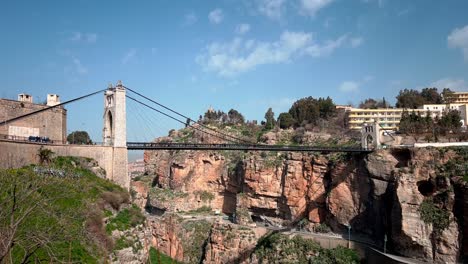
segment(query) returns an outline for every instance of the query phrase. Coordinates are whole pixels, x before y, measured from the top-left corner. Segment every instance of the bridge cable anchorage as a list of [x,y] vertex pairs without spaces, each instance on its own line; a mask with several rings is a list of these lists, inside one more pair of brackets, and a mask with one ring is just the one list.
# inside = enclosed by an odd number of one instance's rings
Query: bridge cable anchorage
[[[178,112],[168,107],[163,105],[152,99],[147,97],[142,94],[135,91],[129,88],[124,86],[126,89],[144,98],[149,101],[150,101],[167,110],[182,117],[183,117],[190,122],[192,122],[201,126],[204,128],[223,135],[230,138],[237,140],[237,141],[246,143],[251,144],[257,144],[256,142],[252,142],[241,138],[236,137],[209,127],[197,121],[195,121],[189,117]],[[185,121],[184,124],[186,124]]]
[[[148,105],[130,96],[126,95],[126,97],[132,100],[149,108],[157,112],[174,120],[182,124],[186,125],[186,123],[185,122],[178,119],[155,108]],[[222,137],[218,135],[210,133],[201,129],[190,124],[188,124],[188,126],[201,132],[230,142],[234,143],[238,143],[238,142],[225,138]]]
[[23,118],[37,114],[57,107],[61,106],[80,100],[94,95],[105,91],[108,89],[103,89],[77,98],[52,106],[42,109],[38,110],[19,116],[0,122],[0,124],[6,125],[8,122],[12,122]]

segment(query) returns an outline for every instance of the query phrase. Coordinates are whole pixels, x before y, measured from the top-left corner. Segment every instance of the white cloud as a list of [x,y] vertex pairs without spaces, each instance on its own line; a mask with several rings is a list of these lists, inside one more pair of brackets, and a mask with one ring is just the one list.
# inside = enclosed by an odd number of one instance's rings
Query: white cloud
[[467,91],[468,89],[468,84],[464,79],[444,78],[433,82],[428,86],[431,87],[435,87],[441,90],[444,88],[450,88],[451,90],[458,91]]
[[330,55],[332,53],[338,48],[343,45],[343,44],[347,39],[347,35],[342,35],[342,36],[335,40],[330,40],[326,42],[322,45],[316,44],[314,44],[306,48],[306,52],[311,56],[314,57],[318,57]]
[[383,8],[385,4],[386,0],[362,0],[362,2],[367,3],[377,3],[380,8]]
[[459,48],[462,50],[465,60],[468,61],[468,25],[464,26],[466,27],[461,28],[457,28],[453,30],[447,38],[449,46],[455,48]]
[[183,25],[185,26],[189,26],[195,24],[198,20],[198,18],[195,13],[191,12],[189,13],[187,13],[184,17],[184,21]]
[[89,73],[88,72],[87,68],[83,66],[80,60],[75,57],[72,57],[72,61],[74,65],[76,72],[81,75],[85,74]]
[[301,8],[302,12],[308,15],[313,16],[321,9],[327,6],[333,2],[335,0],[301,0]]
[[258,8],[259,12],[264,15],[272,19],[277,19],[281,18],[283,11],[284,13],[284,8],[283,6],[286,1],[284,0],[257,0]]
[[359,82],[351,81],[346,81],[340,84],[342,85],[339,86],[339,90],[343,92],[349,93],[351,92],[355,92],[359,91],[360,85],[360,83]]
[[224,17],[223,12],[221,9],[218,8],[211,11],[208,16],[210,22],[214,24],[218,24],[221,23]]
[[370,75],[367,76],[366,75],[363,79],[363,82],[370,82],[374,80],[374,76]]
[[411,11],[408,9],[404,9],[400,11],[397,13],[397,16],[400,16],[398,17],[406,15]]
[[250,32],[250,25],[248,24],[242,23],[244,24],[239,24],[236,28],[236,33],[241,35],[247,33],[249,30]]
[[70,38],[71,41],[76,42],[96,43],[98,36],[96,33],[87,33],[77,32],[73,32],[72,36]]
[[359,47],[364,41],[365,40],[361,37],[354,37],[356,38],[351,38],[351,46],[354,47]]
[[126,64],[134,58],[136,54],[136,49],[132,48],[133,49],[128,50],[124,55],[121,62],[124,66]]
[[86,34],[86,41],[89,43],[95,43],[97,40],[97,34],[93,33],[88,33],[90,34]]
[[203,67],[204,71],[210,71],[215,72],[222,76],[231,76],[251,70],[260,65],[284,63],[290,62],[299,57],[304,56],[318,57],[330,55],[335,50],[344,44],[348,39],[346,35],[341,36],[335,40],[329,40],[322,44],[317,42],[313,37],[312,33],[284,31],[278,40],[273,42],[263,42],[252,39],[245,40],[240,37],[236,37],[232,41],[224,43],[210,43],[201,54],[196,57],[196,62]]
[[69,39],[72,41],[80,41],[82,37],[82,36],[81,32],[74,32],[71,38]]

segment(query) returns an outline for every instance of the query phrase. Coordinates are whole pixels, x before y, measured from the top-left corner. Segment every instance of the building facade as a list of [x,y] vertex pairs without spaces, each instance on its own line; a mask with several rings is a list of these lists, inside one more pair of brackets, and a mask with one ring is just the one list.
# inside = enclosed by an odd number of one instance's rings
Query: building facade
[[446,103],[461,104],[468,104],[468,92],[452,92],[445,97],[444,100]]
[[352,108],[347,110],[347,125],[349,129],[360,130],[365,122],[366,123],[377,121],[381,128],[388,130],[397,130],[400,122],[403,111],[420,113],[422,116],[426,116],[429,112],[433,119],[437,116],[441,117],[444,111],[451,110],[459,110],[461,117],[462,126],[467,126],[468,122],[468,104],[431,104],[429,105],[424,105],[418,109],[389,108],[371,109]]
[[46,137],[55,142],[66,143],[67,121],[67,110],[60,106],[37,114],[14,121],[5,123],[4,121],[26,114],[52,106],[60,103],[60,98],[56,95],[47,95],[47,104],[34,104],[32,95],[24,94],[20,94],[17,101],[8,99],[0,99],[0,127],[0,134],[2,138],[19,139],[24,139],[31,136],[40,137]]

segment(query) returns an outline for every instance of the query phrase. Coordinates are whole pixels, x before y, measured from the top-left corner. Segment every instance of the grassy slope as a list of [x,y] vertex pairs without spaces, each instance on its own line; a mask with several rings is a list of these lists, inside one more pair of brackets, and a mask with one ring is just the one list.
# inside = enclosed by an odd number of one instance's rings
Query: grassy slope
[[[19,209],[25,209],[36,201],[40,201],[40,206],[36,207],[32,213],[28,215],[19,227],[17,234],[17,242],[13,248],[11,255],[14,263],[20,262],[26,254],[24,250],[34,246],[35,236],[43,236],[50,241],[34,252],[30,259],[45,263],[59,261],[86,263],[96,263],[107,257],[108,252],[112,247],[112,241],[106,237],[102,220],[104,214],[102,205],[106,203],[101,197],[105,193],[113,193],[120,197],[129,196],[123,189],[110,181],[99,178],[88,170],[76,165],[80,163],[80,159],[68,157],[58,157],[47,167],[42,167],[43,171],[38,171],[37,167],[31,166],[19,169],[2,170],[0,176],[0,211],[12,210],[12,198],[13,184],[24,193],[33,186],[39,186],[25,198],[17,201],[22,203]],[[3,217],[0,213],[0,229],[8,227],[11,221],[11,217]],[[53,173],[44,170],[52,168]],[[18,218],[22,210],[18,210]]]

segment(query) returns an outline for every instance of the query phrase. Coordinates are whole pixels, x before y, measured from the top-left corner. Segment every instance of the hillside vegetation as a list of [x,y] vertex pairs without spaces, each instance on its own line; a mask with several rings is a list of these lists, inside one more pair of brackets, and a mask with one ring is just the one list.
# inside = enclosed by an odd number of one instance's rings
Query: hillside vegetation
[[62,262],[73,263],[97,263],[107,259],[109,255],[114,249],[115,242],[106,231],[104,220],[106,216],[113,225],[106,230],[127,228],[142,223],[142,217],[130,217],[112,221],[114,215],[118,216],[121,208],[130,208],[134,214],[141,216],[141,212],[130,207],[130,197],[127,191],[107,180],[98,177],[84,167],[92,161],[84,158],[58,157],[48,161],[47,166],[37,166],[33,165],[18,169],[0,170],[0,263],[27,263],[31,262],[40,263]]

